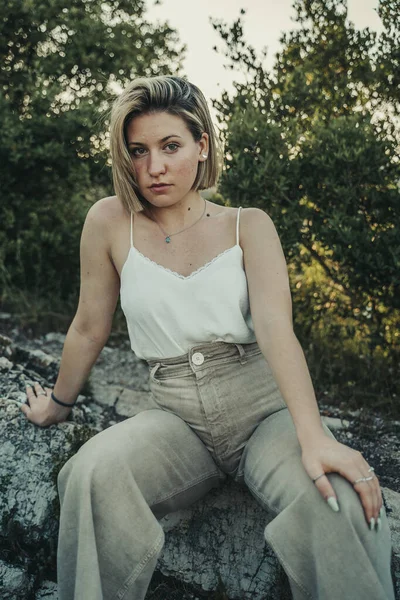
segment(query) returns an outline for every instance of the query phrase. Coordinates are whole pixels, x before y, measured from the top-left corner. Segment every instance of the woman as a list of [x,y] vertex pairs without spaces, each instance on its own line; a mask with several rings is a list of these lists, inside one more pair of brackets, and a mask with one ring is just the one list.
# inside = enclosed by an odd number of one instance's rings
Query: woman
[[144,599],[165,536],[158,519],[169,512],[186,507],[229,476],[247,485],[262,506],[276,517],[265,527],[265,537],[286,570],[295,600],[310,598],[321,600],[392,599],[394,595],[390,572],[390,535],[377,476],[361,454],[338,442],[321,420],[305,358],[293,330],[291,297],[285,258],[272,220],[262,209],[222,207],[203,199],[198,191],[216,185],[220,171],[220,152],[205,98],[199,89],[180,77],[136,78],[117,99],[112,108],[110,138],[116,196],[102,199],[90,208],[84,225],[81,244],[81,289],[77,312],[66,337],[58,378],[52,391],[28,387],[24,415],[35,424],[45,426],[65,420],[108,337],[119,292],[134,353],[148,362],[150,390],[158,408],[144,411],[93,436],[60,470],[58,481],[61,509],[57,565],[60,600]]

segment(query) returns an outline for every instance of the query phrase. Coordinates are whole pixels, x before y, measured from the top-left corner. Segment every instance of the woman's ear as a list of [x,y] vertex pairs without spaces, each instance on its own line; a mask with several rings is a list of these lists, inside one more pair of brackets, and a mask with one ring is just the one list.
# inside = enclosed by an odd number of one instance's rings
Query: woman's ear
[[200,156],[203,156],[201,155],[206,154],[208,157],[209,151],[209,137],[207,133],[205,132],[204,131],[200,140]]

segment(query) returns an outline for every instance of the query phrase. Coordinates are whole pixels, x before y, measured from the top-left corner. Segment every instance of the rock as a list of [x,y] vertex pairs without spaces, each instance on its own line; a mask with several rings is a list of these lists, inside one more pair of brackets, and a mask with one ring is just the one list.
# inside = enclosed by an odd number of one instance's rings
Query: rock
[[0,584],[1,600],[25,600],[28,594],[32,592],[34,579],[26,574],[26,570],[20,567],[8,564],[2,560],[0,560]]
[[[117,348],[112,348],[111,352],[103,350],[93,368],[89,380],[94,390],[99,381],[104,381],[104,386],[116,385],[121,388],[133,389],[137,391],[149,391],[148,380],[149,369],[147,363],[136,358],[131,349]],[[97,401],[97,387],[94,396]]]
[[41,376],[46,378],[48,381],[52,381],[57,377],[59,363],[58,359],[38,349],[34,350],[30,350],[19,346],[15,348],[15,349],[12,361],[22,363],[25,369],[34,371]]
[[361,409],[357,409],[353,410],[348,410],[347,413],[351,416],[357,418],[361,415],[362,412]]
[[0,356],[9,357],[9,358],[12,356],[13,352],[13,346],[12,341],[9,337],[2,334],[0,334]]
[[76,404],[79,405],[86,405],[88,401],[87,397],[81,394],[79,394],[76,400]]
[[195,584],[207,591],[216,590],[220,580],[230,599],[249,598],[256,600],[281,600],[286,597],[291,598],[289,585],[285,575],[273,551],[266,545],[263,532],[269,520],[267,514],[244,487],[229,481],[219,488],[210,491],[205,498],[197,502],[190,508],[167,515],[160,521],[167,535],[163,552],[156,567],[165,575],[172,576],[191,584]]
[[118,415],[126,417],[131,417],[144,410],[148,410],[150,408],[157,408],[156,404],[149,393],[145,392],[140,392],[128,389],[123,389],[121,394],[118,399],[115,408]]
[[3,399],[0,402],[0,437],[2,441],[0,463],[0,557],[11,556],[13,561],[36,575],[35,580],[47,569],[54,570],[58,529],[59,505],[56,483],[58,473],[62,466],[79,448],[84,443],[99,431],[87,425],[67,422],[45,428],[38,427],[30,423],[15,404]]
[[322,416],[322,421],[327,425],[329,429],[333,431],[348,428],[350,424],[349,421],[339,418],[330,417],[326,416]]
[[3,349],[12,345],[12,339],[7,336],[0,334],[0,349]]
[[[251,496],[246,489],[232,482],[228,482],[220,488],[213,490],[203,499],[188,509],[173,513],[163,518],[161,523],[166,533],[166,544],[156,567],[165,575],[175,577],[182,581],[200,586],[204,590],[215,590],[221,580],[228,596],[232,600],[245,597],[254,600],[282,600],[291,598],[289,587],[284,573],[274,554],[264,542],[263,530],[268,521],[267,515]],[[399,577],[400,557],[400,494],[384,487],[383,492],[387,507],[390,526],[393,533],[394,557],[394,573],[397,578],[396,591],[396,598],[400,597]],[[40,588],[40,595],[36,595],[35,600],[49,599],[57,600],[55,593],[55,584],[49,583]],[[22,572],[18,572],[17,582],[23,581]]]
[[4,356],[0,357],[0,370],[7,370],[12,368],[13,364],[13,363]]
[[97,382],[92,378],[91,384],[92,392],[95,398],[96,398],[96,402],[105,407],[113,407],[118,399],[123,390],[122,386],[111,385],[107,385],[106,382]]
[[50,332],[45,335],[44,338],[46,342],[61,344],[63,345],[65,341],[66,335],[56,332]]
[[[159,560],[157,567],[163,574],[176,577],[189,583],[196,583],[206,590],[215,590],[220,578],[230,599],[249,598],[256,600],[281,600],[286,597],[291,598],[286,578],[274,554],[264,542],[263,531],[268,522],[268,516],[244,488],[232,482],[228,482],[218,489],[210,491],[204,499],[194,504],[191,508],[168,515],[160,521],[167,534],[164,551]],[[383,494],[388,506],[388,517],[393,536],[393,572],[397,579],[396,598],[400,598],[400,494],[383,487]]]
[[45,581],[44,583],[36,593],[35,600],[58,600],[58,594],[57,583],[50,581]]
[[[51,355],[28,347],[14,346],[11,341],[5,347],[13,350],[0,365],[0,381],[2,397],[0,401],[0,596],[2,600],[57,600],[56,579],[56,551],[59,505],[56,483],[58,473],[64,463],[93,435],[111,425],[150,407],[152,403],[146,384],[148,368],[125,351],[105,352],[102,366],[97,366],[90,390],[80,395],[68,422],[41,429],[28,421],[18,408],[25,398],[24,385],[26,380],[44,382],[51,380],[58,363]],[[161,522],[166,532],[166,543],[157,565],[158,572],[181,582],[183,587],[193,583],[200,588],[197,596],[182,594],[182,599],[205,597],[205,591],[217,590],[220,580],[230,600],[246,597],[255,600],[289,600],[291,596],[286,576],[272,551],[264,541],[263,531],[268,521],[268,516],[245,488],[229,480],[225,485],[208,493],[205,498],[185,510],[168,515]],[[400,494],[385,486],[383,490],[393,541],[393,572],[396,579],[396,597],[400,599]],[[377,473],[384,475],[388,464],[392,470],[397,471],[396,434],[380,436],[379,448],[373,435],[369,459],[373,457]],[[323,417],[326,423],[344,437],[356,431],[352,424],[339,418]],[[356,432],[351,443],[356,446],[359,441]],[[389,470],[389,482],[397,481]],[[179,597],[166,592],[164,598]]]

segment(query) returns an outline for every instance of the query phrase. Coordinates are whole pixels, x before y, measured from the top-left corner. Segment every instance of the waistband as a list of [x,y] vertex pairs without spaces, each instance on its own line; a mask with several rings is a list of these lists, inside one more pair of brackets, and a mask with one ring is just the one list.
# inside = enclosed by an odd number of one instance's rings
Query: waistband
[[145,361],[151,369],[150,376],[153,381],[160,382],[154,377],[156,372],[160,368],[160,375],[164,370],[164,378],[172,377],[176,375],[178,371],[182,374],[195,372],[208,367],[210,362],[217,362],[221,359],[227,359],[237,356],[242,364],[247,363],[247,358],[262,353],[257,342],[241,344],[218,341],[216,342],[208,342],[192,346],[187,353],[174,357],[159,359],[161,358],[150,358]]

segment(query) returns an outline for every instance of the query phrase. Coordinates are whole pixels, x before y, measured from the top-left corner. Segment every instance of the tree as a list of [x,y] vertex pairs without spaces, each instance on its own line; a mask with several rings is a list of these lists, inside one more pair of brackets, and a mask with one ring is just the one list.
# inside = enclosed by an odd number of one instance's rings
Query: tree
[[395,115],[400,116],[400,28],[399,24],[400,6],[400,0],[386,0],[379,3],[378,13],[384,26],[384,30],[378,41],[375,62],[377,70],[377,75],[379,83],[376,97],[386,99],[391,105]]
[[[343,0],[294,0],[301,29],[282,35],[283,50],[278,53],[272,73],[267,73],[252,47],[244,42],[241,16],[230,28],[220,21],[212,23],[228,46],[225,54],[233,66],[246,73],[246,84],[236,83],[233,99],[226,93],[213,103],[217,109],[225,143],[226,165],[219,190],[234,205],[260,206],[270,214],[280,233],[296,292],[294,296],[296,324],[302,338],[308,343],[323,343],[323,334],[337,344],[337,353],[359,346],[371,362],[378,356],[385,358],[388,369],[398,362],[400,310],[400,241],[398,227],[400,220],[400,180],[398,103],[396,104],[398,69],[395,73],[400,25],[391,20],[392,2],[381,2],[380,10],[391,33],[385,32],[380,40],[369,29],[357,31],[347,19],[347,3]],[[313,271],[313,282],[306,274]],[[378,68],[383,60],[384,69]]]
[[145,4],[143,0],[23,0],[5,0],[0,6],[0,78],[1,84],[0,113],[2,125],[0,136],[1,185],[3,201],[0,206],[0,301],[12,303],[17,289],[26,292],[27,303],[34,297],[50,295],[54,299],[76,294],[79,274],[79,238],[84,218],[90,204],[102,194],[112,193],[111,178],[107,152],[108,110],[119,86],[123,86],[134,76],[163,74],[179,71],[185,47],[179,46],[176,32],[165,25],[154,26],[145,21]]

